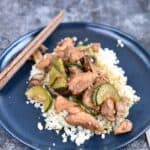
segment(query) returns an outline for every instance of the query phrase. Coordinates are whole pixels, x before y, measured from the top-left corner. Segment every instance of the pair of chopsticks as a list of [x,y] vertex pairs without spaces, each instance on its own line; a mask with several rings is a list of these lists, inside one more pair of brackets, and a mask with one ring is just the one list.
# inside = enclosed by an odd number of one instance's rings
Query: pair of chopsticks
[[64,11],[61,11],[45,28],[26,46],[18,55],[7,67],[0,73],[0,89],[2,89],[8,82],[13,76],[25,63],[34,53],[42,44],[48,37],[48,36],[52,34],[55,29],[56,29],[63,19],[64,15]]

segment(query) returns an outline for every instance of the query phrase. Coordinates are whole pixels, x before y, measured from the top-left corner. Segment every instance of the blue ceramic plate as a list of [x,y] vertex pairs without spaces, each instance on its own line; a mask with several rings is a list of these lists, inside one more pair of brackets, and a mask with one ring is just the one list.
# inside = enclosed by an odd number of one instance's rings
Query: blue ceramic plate
[[[131,119],[134,125],[134,128],[132,132],[124,135],[114,136],[113,134],[109,135],[103,140],[98,136],[93,137],[82,145],[78,147],[70,141],[66,143],[62,143],[61,136],[52,131],[39,131],[37,128],[37,123],[39,120],[44,123],[39,109],[35,109],[32,105],[28,105],[25,103],[26,99],[24,93],[27,87],[26,81],[28,79],[32,64],[31,62],[27,62],[17,73],[13,78],[1,92],[0,90],[0,124],[13,136],[23,143],[35,149],[40,149],[45,150],[50,147],[57,150],[74,150],[82,148],[88,150],[118,149],[130,143],[141,135],[146,131],[150,125],[150,116],[149,118],[150,110],[150,90],[150,56],[146,52],[134,39],[134,38],[111,27],[103,25],[82,23],[65,23],[60,25],[58,29],[45,41],[45,45],[51,50],[55,47],[57,42],[63,38],[67,36],[77,36],[79,40],[83,40],[87,37],[90,40],[87,42],[100,42],[103,47],[112,49],[116,52],[118,57],[120,61],[120,66],[123,67],[128,77],[128,83],[136,89],[138,94],[141,98],[141,101],[133,107],[130,111],[129,119]],[[10,46],[6,49],[0,57],[0,69],[2,69],[8,62],[12,55],[13,55],[23,47],[34,37],[38,34],[41,29],[40,29],[25,35],[15,42]],[[117,39],[121,39],[125,46],[121,48],[116,47]],[[54,142],[56,144],[54,148],[52,144]]]

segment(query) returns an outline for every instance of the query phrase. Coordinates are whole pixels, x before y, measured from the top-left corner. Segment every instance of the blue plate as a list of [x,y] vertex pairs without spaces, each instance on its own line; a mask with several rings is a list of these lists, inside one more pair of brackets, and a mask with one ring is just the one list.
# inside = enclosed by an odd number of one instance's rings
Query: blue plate
[[[118,149],[130,143],[141,135],[146,131],[150,125],[150,99],[150,57],[142,47],[136,42],[134,38],[111,27],[103,25],[82,23],[62,23],[58,28],[45,42],[45,44],[51,51],[55,47],[57,42],[63,38],[69,36],[77,36],[79,40],[84,40],[86,37],[90,40],[87,42],[100,42],[103,47],[112,49],[116,52],[118,57],[120,61],[120,66],[123,67],[128,77],[128,84],[134,87],[141,99],[142,100],[131,108],[129,117],[132,121],[134,125],[133,132],[124,135],[114,136],[113,134],[109,135],[103,140],[98,136],[93,137],[82,145],[78,147],[70,141],[66,143],[62,143],[61,136],[52,131],[39,131],[37,128],[37,123],[39,120],[44,123],[40,110],[33,107],[33,105],[28,105],[25,103],[26,99],[24,93],[27,87],[26,82],[29,76],[32,64],[31,62],[27,62],[16,74],[7,85],[4,89],[0,91],[0,124],[13,136],[23,143],[35,149],[40,149],[45,150],[51,147],[52,149],[61,150],[73,150],[81,148],[88,150]],[[0,70],[10,61],[11,55],[15,55],[23,47],[34,37],[38,34],[41,29],[32,32],[25,35],[15,42],[10,46],[6,49],[0,57]],[[117,39],[121,39],[125,46],[122,48],[116,47]],[[53,147],[53,143],[56,143],[55,147]]]

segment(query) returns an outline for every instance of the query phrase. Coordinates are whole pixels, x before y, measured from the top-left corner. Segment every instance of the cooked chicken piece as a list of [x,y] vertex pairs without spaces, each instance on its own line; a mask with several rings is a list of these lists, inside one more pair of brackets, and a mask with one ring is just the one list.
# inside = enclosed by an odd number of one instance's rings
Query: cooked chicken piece
[[65,56],[66,53],[67,55],[67,50],[61,51],[63,50],[60,50],[55,52],[56,56],[60,58],[64,58]]
[[72,47],[70,50],[70,53],[69,60],[72,64],[73,63],[79,60],[84,57],[84,52],[80,50],[80,49],[76,47]]
[[35,74],[32,78],[32,79],[36,79],[40,81],[43,80],[44,80],[45,76],[45,73],[43,72],[42,72]]
[[127,133],[131,131],[133,127],[133,125],[131,121],[127,119],[125,119],[125,120],[121,122],[120,126],[118,127],[114,130],[114,134],[117,134],[115,135],[120,134]]
[[31,79],[29,82],[29,87],[40,85],[42,85],[42,82],[39,80],[35,79]]
[[115,106],[116,108],[116,116],[119,117],[123,117],[125,115],[126,111],[126,106],[124,102],[122,101],[118,101],[120,102],[117,102]]
[[42,59],[43,59],[43,55],[42,55],[41,51],[37,50],[33,55],[33,60],[34,60],[36,64]]
[[59,43],[55,50],[55,52],[56,56],[61,58],[67,61],[69,60],[70,56],[70,54],[72,50],[72,49],[76,48],[74,47],[74,43],[72,39],[70,38],[66,38],[60,42]]
[[43,69],[49,66],[50,64],[50,60],[46,58],[43,58],[37,65],[36,63],[36,67],[40,69]]
[[101,46],[100,43],[92,43],[91,46],[94,51],[95,52],[99,52]]
[[90,108],[94,108],[95,106],[93,104],[91,99],[92,95],[92,90],[93,89],[89,88],[84,92],[82,100],[84,104]]
[[73,76],[83,72],[79,67],[75,66],[70,66],[72,67],[68,67],[69,71],[72,77]]
[[67,112],[70,114],[76,114],[82,112],[84,110],[79,106],[75,106],[67,108]]
[[93,105],[92,101],[91,97],[92,99],[92,88],[89,88],[84,92],[82,100],[85,105],[92,109],[96,112],[100,112],[99,111],[100,108],[96,106]]
[[41,59],[36,65],[37,68],[41,69],[45,69],[46,68],[51,64],[52,64],[52,63],[55,58],[55,56],[50,54],[48,54],[45,58]]
[[44,45],[42,44],[36,51],[29,59],[30,60],[34,60],[36,64],[41,58],[42,60],[43,56],[44,55],[41,55],[46,53],[47,50],[48,52],[48,48]]
[[101,113],[107,120],[111,121],[115,121],[115,107],[114,103],[112,99],[109,99],[105,100],[102,104],[101,109]]
[[78,126],[82,126],[83,127],[91,130],[100,132],[103,131],[103,127],[102,129],[99,124],[95,118],[89,114],[85,112],[79,112],[79,113],[66,116],[65,119],[67,122],[68,123],[72,125]]
[[69,109],[67,108],[76,107],[79,106],[74,102],[68,100],[62,96],[57,96],[56,100],[55,101],[55,109],[57,113],[61,112],[65,110],[67,111]]
[[40,72],[42,73],[35,74],[31,79],[29,82],[29,87],[31,87],[37,85],[42,85],[43,83],[43,79],[44,81],[45,76],[44,72]]
[[74,125],[78,125],[88,129],[93,130],[99,131],[99,132],[103,130],[100,126],[99,124],[94,117],[89,114],[85,112],[84,111],[79,105],[74,102],[70,101],[65,98],[61,96],[57,96],[56,100],[55,101],[55,109],[57,113],[64,111],[64,110],[68,112],[67,117],[66,115],[65,119],[69,124]]
[[95,86],[101,85],[109,82],[109,78],[104,74],[100,74],[96,79],[95,84]]
[[58,48],[57,46],[55,51],[63,51],[67,48],[69,47],[73,47],[74,45],[73,39],[68,37],[69,38],[66,38],[60,42],[58,44]]
[[65,46],[64,48],[64,45],[62,49],[61,47],[63,46],[56,48],[55,54],[56,52],[56,56],[63,58],[65,61],[69,61],[69,62],[73,63],[81,59],[82,57],[83,59],[84,54],[85,53],[78,48],[79,47],[74,47],[73,44],[72,44]]
[[69,84],[69,89],[74,95],[78,95],[79,94],[92,85],[96,78],[96,75],[94,73],[90,72],[85,72],[87,73],[81,73],[77,75],[76,75],[69,81],[68,86]]
[[82,51],[78,51],[80,50],[76,47],[72,47],[74,46],[70,47],[72,46],[65,48],[67,49],[56,51],[56,56],[60,57],[61,58],[66,61],[68,61],[72,63],[73,63],[81,59],[82,57],[83,59],[84,53]]
[[55,51],[55,55],[60,58],[61,58],[66,61],[69,61],[70,54],[72,49],[75,47],[71,46],[69,47],[65,48],[67,49]]

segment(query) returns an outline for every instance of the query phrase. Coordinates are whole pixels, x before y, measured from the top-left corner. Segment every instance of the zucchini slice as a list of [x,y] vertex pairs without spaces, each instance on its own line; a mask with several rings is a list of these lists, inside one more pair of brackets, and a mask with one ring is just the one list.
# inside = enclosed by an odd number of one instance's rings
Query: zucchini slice
[[84,68],[83,67],[80,63],[65,63],[65,66],[70,67],[75,66],[79,68],[80,69]]
[[65,76],[63,77],[67,77],[65,70],[64,64],[62,59],[60,58],[59,58],[55,60],[53,64],[56,69],[63,75]]
[[55,81],[53,85],[51,86],[55,89],[63,89],[67,88],[67,82],[65,78],[63,77],[58,77]]
[[84,111],[93,116],[95,116],[99,113],[94,112],[94,110],[93,110],[82,103],[79,103],[80,107],[84,110],[86,110]]
[[26,95],[28,99],[34,100],[34,101],[39,103],[43,105],[45,113],[46,112],[50,109],[50,108],[52,104],[53,100],[51,95],[50,94],[46,89],[41,86],[35,86],[31,88],[26,91],[25,95]]
[[62,75],[53,65],[49,72],[49,84],[50,86],[53,85],[57,78],[61,77]]
[[78,45],[77,47],[81,50],[85,51],[86,49],[92,57],[94,54],[94,52],[91,46],[92,45]]
[[[64,69],[63,64],[61,60],[62,59],[58,59],[55,63],[55,65],[53,65],[49,72],[49,86],[53,87],[55,89],[63,89],[67,87],[67,80],[65,74],[66,74]],[[63,71],[64,73],[64,74],[62,73]]]
[[109,98],[113,99],[116,103],[117,102],[120,101],[120,97],[116,89],[112,84],[107,83],[105,84],[104,84],[100,86],[97,87],[94,91],[92,96],[92,100],[94,105],[100,105],[104,102],[103,101]]
[[69,96],[69,100],[77,103],[83,110],[89,114],[93,115],[91,116],[96,116],[97,114],[98,113],[94,112],[94,110],[93,110],[81,102],[82,101],[77,98],[78,97],[73,96]]

